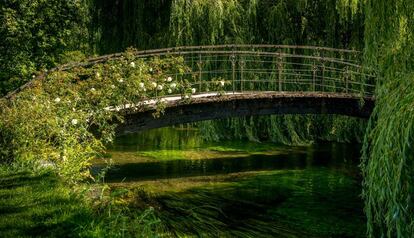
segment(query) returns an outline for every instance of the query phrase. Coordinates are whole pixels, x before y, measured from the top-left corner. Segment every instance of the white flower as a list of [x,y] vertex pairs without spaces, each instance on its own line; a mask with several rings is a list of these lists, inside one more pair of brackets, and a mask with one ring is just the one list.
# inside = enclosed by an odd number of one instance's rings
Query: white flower
[[89,89],[93,92],[95,92],[97,90],[94,88]]
[[221,80],[223,81],[220,81],[220,86],[224,87],[223,86],[225,85],[225,81]]
[[71,123],[73,124],[71,125],[77,125],[78,124],[78,120],[76,119],[72,119]]
[[186,99],[189,99],[189,96],[187,95],[186,94],[184,98]]
[[160,91],[163,90],[163,85],[158,85],[157,89]]
[[165,103],[166,101],[166,99],[162,98],[161,97],[160,102]]
[[157,83],[153,82],[152,83],[153,88],[156,88],[157,87]]
[[132,68],[135,68],[136,64],[135,66],[135,62],[131,62],[130,65]]
[[140,82],[142,83],[139,83],[139,87],[142,88],[144,88],[144,83]]
[[178,86],[174,83],[173,83],[169,86],[173,89],[174,89]]
[[59,103],[61,100],[58,96],[54,101],[57,103]]
[[153,72],[153,68],[150,68],[149,71],[152,72]]
[[66,156],[62,156],[63,161],[66,161],[67,157]]
[[34,75],[32,75],[33,80],[36,76]]
[[145,88],[143,88],[143,91],[146,92],[148,90]]
[[167,82],[171,82],[172,81],[172,77],[168,77],[167,80]]
[[97,79],[98,78],[100,77],[100,73],[98,71],[96,74]]
[[196,89],[194,88],[191,89],[192,94],[195,94],[196,93]]
[[121,79],[117,81],[120,83],[123,83],[124,81],[125,80]]
[[168,93],[171,94],[173,92],[172,89],[168,89]]
[[111,85],[111,88],[114,89],[115,89],[115,85]]

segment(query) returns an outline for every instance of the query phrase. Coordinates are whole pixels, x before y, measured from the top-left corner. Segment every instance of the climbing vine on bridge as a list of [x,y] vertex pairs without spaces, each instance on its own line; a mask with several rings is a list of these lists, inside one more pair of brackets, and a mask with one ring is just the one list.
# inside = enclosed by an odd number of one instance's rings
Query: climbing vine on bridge
[[[76,181],[82,178],[89,177],[88,167],[91,159],[101,157],[104,152],[105,145],[113,140],[116,125],[123,120],[123,105],[132,104],[146,99],[169,94],[177,94],[189,99],[195,90],[189,87],[187,81],[192,79],[177,78],[169,76],[172,72],[185,72],[189,69],[184,65],[182,58],[153,59],[145,62],[135,58],[131,49],[119,59],[97,64],[87,67],[77,66],[65,71],[51,71],[44,79],[40,78],[34,81],[34,85],[13,96],[10,100],[6,99],[0,99],[0,153],[1,163],[10,163],[40,169],[47,167],[55,170],[63,177],[70,181]],[[162,110],[164,102],[160,99],[155,103],[158,113]],[[136,110],[142,109],[143,105],[135,105]]]

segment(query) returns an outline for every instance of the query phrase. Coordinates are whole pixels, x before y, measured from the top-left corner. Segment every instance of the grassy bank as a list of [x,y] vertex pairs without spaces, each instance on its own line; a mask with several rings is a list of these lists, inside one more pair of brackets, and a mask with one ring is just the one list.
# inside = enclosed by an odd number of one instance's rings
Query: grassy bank
[[0,237],[155,237],[158,221],[150,210],[133,213],[123,206],[122,200],[117,198],[123,193],[119,191],[106,192],[101,188],[93,188],[94,186],[85,184],[73,186],[66,185],[56,176],[48,171],[36,174],[25,171],[10,169],[2,167],[0,171]]

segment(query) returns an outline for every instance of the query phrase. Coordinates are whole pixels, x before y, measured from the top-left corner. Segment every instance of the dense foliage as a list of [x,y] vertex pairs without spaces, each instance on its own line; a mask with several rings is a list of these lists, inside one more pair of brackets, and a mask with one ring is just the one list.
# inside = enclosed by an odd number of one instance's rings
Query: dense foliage
[[[43,80],[38,80],[34,86],[18,94],[11,100],[0,100],[0,148],[1,162],[20,164],[32,167],[53,167],[66,179],[73,181],[87,177],[89,161],[104,152],[104,144],[112,141],[117,123],[122,121],[122,115],[118,113],[120,106],[129,104],[159,95],[170,94],[180,94],[184,97],[191,95],[192,89],[187,86],[185,79],[178,80],[165,76],[169,72],[183,72],[187,70],[180,58],[173,58],[161,60],[157,59],[147,62],[133,58],[132,52],[127,52],[124,57],[116,61],[111,61],[88,68],[82,67],[76,67],[68,71],[53,71]],[[162,110],[164,102],[160,99],[157,103],[157,109]]]
[[[74,55],[80,55],[87,50],[88,46],[85,41],[88,37],[87,25],[89,21],[88,14],[88,8],[84,0],[38,0],[34,1],[30,0],[3,0],[0,5],[0,95],[2,95],[32,78],[32,74],[40,69],[49,68],[59,63],[69,60]],[[77,51],[72,53],[69,51]]]
[[363,195],[366,203],[365,209],[368,220],[368,233],[370,237],[411,237],[414,233],[414,202],[413,198],[414,188],[414,169],[413,165],[414,157],[413,145],[414,141],[413,127],[414,77],[414,2],[409,0],[372,0],[367,2],[366,19],[366,55],[367,61],[381,72],[381,79],[377,94],[377,99],[375,111],[370,123],[370,128],[366,136],[362,168],[364,176],[364,191]]

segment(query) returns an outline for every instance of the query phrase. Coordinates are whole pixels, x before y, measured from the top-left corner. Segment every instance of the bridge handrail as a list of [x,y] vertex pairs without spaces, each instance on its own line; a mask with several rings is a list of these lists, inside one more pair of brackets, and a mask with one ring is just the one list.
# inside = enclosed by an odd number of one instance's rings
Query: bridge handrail
[[[325,52],[331,53],[348,54],[354,57],[361,54],[359,51],[353,50],[329,48],[330,47],[307,46],[285,45],[246,44],[226,44],[224,45],[188,46],[184,46],[136,51],[132,54],[137,58],[147,58],[159,56],[202,55],[232,55],[257,56],[275,56],[283,58],[299,58],[313,60],[323,62],[336,63],[360,69],[363,67],[352,60],[348,60],[343,57],[340,58],[325,56]],[[82,62],[77,62],[65,64],[53,68],[38,75],[28,82],[5,96],[6,99],[10,99],[19,92],[33,85],[36,80],[42,80],[50,73],[56,71],[66,71],[78,67],[86,67],[112,60],[122,59],[125,55],[124,53],[117,53],[113,54],[90,58]],[[314,55],[309,55],[289,53],[282,52],[282,50],[309,50],[313,51]],[[275,52],[270,52],[258,51],[265,49],[278,50]],[[247,48],[250,50],[242,50]]]

